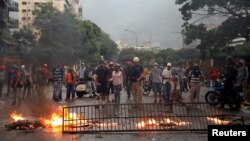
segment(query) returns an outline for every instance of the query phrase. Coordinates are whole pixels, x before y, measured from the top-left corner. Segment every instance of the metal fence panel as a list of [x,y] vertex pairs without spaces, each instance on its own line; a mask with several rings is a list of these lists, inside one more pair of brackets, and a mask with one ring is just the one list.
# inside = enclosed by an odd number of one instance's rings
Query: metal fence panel
[[117,105],[113,104],[97,105],[75,106],[63,108],[63,125],[62,129],[63,133],[85,133],[108,132],[126,132],[149,131],[206,131],[208,124],[214,125],[215,124],[225,124],[229,122],[221,120],[217,118],[219,115],[223,115],[223,111],[216,109],[216,108],[205,103],[200,103],[192,104],[188,103],[180,104],[173,104],[173,113],[169,113],[167,110],[169,106],[162,104],[149,103],[139,104],[140,105],[132,104],[123,104]]

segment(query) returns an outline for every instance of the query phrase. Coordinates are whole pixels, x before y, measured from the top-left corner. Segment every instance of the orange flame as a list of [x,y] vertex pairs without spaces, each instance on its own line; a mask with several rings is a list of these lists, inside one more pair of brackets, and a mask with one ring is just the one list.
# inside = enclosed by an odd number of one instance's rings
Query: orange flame
[[226,125],[230,123],[230,121],[222,120],[216,117],[212,118],[214,117],[207,117],[207,119],[215,124],[220,125]]
[[15,121],[21,120],[25,120],[25,118],[21,116],[23,115],[21,114],[17,114],[15,110],[14,112],[13,112],[10,114],[11,118]]

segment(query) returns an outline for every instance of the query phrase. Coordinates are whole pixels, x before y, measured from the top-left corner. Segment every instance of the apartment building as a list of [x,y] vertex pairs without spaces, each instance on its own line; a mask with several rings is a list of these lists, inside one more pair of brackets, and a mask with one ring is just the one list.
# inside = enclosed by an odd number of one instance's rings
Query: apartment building
[[79,0],[20,0],[18,1],[19,5],[18,9],[19,11],[19,15],[18,13],[19,21],[19,29],[26,27],[28,28],[32,28],[32,24],[35,18],[34,14],[33,16],[33,11],[35,11],[38,7],[39,4],[45,3],[52,2],[53,6],[54,7],[60,11],[64,11],[66,7],[67,8],[71,9],[73,14],[75,14],[80,20],[82,16],[82,11],[80,6],[79,5]]

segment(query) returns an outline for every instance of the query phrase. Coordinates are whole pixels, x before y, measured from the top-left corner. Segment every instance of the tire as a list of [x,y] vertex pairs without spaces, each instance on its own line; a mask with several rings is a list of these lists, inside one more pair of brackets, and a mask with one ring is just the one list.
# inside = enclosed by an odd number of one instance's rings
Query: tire
[[76,94],[78,98],[82,98],[84,94],[83,92],[76,92]]
[[151,90],[151,86],[147,84],[144,84],[142,87],[142,94],[146,96],[148,96]]
[[241,97],[237,94],[231,94],[229,97],[229,103],[228,104],[230,109],[233,110],[239,110],[241,107]]
[[219,100],[219,93],[215,91],[211,91],[207,92],[205,96],[205,100],[209,105],[213,105],[214,106],[218,105],[220,101]]

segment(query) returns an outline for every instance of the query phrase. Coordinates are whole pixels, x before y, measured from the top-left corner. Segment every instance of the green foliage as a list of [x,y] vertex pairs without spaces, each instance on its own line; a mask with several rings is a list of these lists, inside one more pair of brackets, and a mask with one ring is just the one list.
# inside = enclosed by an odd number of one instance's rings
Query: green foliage
[[[201,57],[203,60],[207,57],[212,57],[217,54],[215,53],[216,48],[223,47],[239,34],[240,34],[248,40],[249,40],[249,36],[250,30],[249,26],[250,20],[250,0],[176,0],[176,4],[181,5],[180,11],[182,14],[182,18],[186,21],[184,25],[182,25],[186,28],[182,31],[186,36],[186,43],[190,43],[198,39],[202,42],[198,47],[201,52]],[[204,24],[197,25],[195,24],[198,20],[194,22],[188,23],[193,20],[193,17],[200,17],[200,20],[209,17],[215,17],[219,18],[219,16],[223,16],[225,20],[215,29],[211,30],[207,30]]]
[[13,33],[13,37],[16,41],[16,42],[20,39],[22,38],[27,40],[28,41],[32,44],[35,44],[35,37],[33,33],[34,32],[30,30],[26,30],[20,29],[22,30],[16,31]]
[[34,21],[34,25],[39,32],[40,37],[38,42],[38,46],[32,50],[32,54],[37,54],[38,59],[43,60],[49,63],[55,63],[59,62],[67,64],[72,64],[78,62],[80,60],[87,62],[91,65],[91,63],[96,63],[102,58],[99,56],[104,55],[105,59],[109,59],[116,55],[116,44],[111,40],[109,36],[102,31],[98,26],[90,21],[81,21],[77,20],[72,13],[68,10],[61,12],[52,7],[54,6],[50,3],[39,5],[41,9],[34,12],[36,16]]

